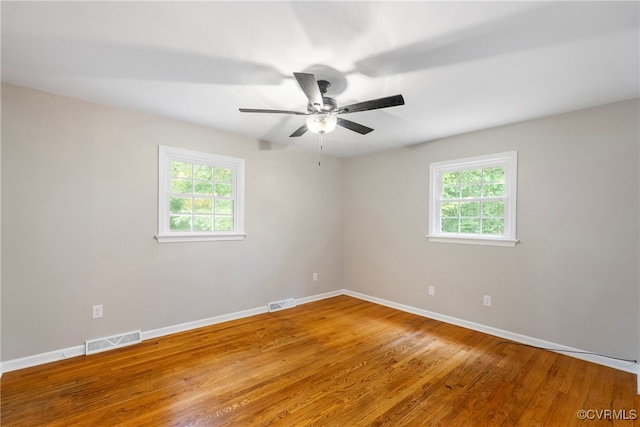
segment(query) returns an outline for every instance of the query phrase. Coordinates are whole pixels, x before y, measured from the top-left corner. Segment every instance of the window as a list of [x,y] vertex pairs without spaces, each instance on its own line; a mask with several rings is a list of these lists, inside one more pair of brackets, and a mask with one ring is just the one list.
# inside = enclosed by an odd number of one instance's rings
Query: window
[[168,147],[159,146],[159,186],[158,233],[156,237],[159,242],[177,242],[227,240],[240,240],[245,237],[243,212],[244,198],[244,160],[240,159]]
[[430,211],[428,236],[429,241],[507,246],[513,246],[517,243],[516,234],[517,153],[514,151],[485,156],[433,163],[430,166]]

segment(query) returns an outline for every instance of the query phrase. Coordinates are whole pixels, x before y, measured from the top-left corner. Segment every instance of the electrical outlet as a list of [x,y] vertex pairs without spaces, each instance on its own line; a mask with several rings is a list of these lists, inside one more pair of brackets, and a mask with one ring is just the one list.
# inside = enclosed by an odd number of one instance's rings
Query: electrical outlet
[[487,295],[484,295],[484,297],[483,302],[484,306],[490,307],[492,304],[491,296]]
[[435,294],[435,286],[430,286],[432,285],[428,286],[428,293],[430,296],[434,296]]
[[317,273],[313,273],[313,281],[318,281],[318,273],[316,272]]
[[104,317],[103,316],[103,305],[94,305],[92,308],[92,315],[93,319],[100,318]]

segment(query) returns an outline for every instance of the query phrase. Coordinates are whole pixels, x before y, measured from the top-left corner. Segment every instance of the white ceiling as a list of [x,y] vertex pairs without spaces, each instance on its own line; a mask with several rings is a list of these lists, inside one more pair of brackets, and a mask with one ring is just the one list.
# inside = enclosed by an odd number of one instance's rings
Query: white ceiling
[[101,103],[208,126],[266,141],[312,149],[317,146],[317,136],[309,133],[299,138],[287,137],[305,121],[303,116],[239,113],[238,107],[306,111],[306,99],[290,73],[307,70],[334,83],[327,93],[343,105],[402,93],[407,105],[353,114],[346,118],[376,129],[365,137],[340,127],[323,138],[326,153],[348,157],[404,146],[489,127],[580,109],[639,96],[639,2],[283,2],[2,2],[2,81]]

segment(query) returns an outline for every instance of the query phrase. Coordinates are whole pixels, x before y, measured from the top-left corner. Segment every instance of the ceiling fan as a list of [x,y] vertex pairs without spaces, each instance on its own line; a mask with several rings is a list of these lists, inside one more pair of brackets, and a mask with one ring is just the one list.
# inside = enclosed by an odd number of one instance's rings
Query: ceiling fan
[[368,127],[340,117],[335,117],[338,115],[404,105],[403,95],[396,95],[352,104],[340,108],[334,98],[324,96],[331,84],[325,80],[316,80],[314,74],[306,73],[292,73],[300,87],[308,99],[307,112],[283,110],[239,108],[240,112],[251,113],[267,113],[301,115],[307,116],[306,123],[292,133],[289,137],[299,137],[308,131],[321,135],[332,131],[338,125],[350,130],[364,135],[374,130]]

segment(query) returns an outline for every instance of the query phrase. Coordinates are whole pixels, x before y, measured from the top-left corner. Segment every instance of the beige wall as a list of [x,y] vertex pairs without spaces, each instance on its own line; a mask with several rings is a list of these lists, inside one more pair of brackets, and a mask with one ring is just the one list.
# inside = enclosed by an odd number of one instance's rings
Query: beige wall
[[[1,365],[2,360],[1,356],[2,352],[2,329],[1,325],[2,313],[1,306],[2,308],[2,296],[1,298],[2,290],[2,257],[1,250],[2,246],[1,229],[1,225],[0,228],[0,376],[2,376],[3,371]],[[1,141],[3,141],[0,134],[0,224],[2,220],[1,217],[2,208],[1,207],[1,187],[2,189],[1,180],[2,173],[1,168],[2,160],[1,162],[2,152]],[[0,127],[1,125],[1,114],[2,110],[0,101]],[[2,91],[1,84],[0,86],[0,100]]]
[[[316,153],[267,144],[197,126],[107,107],[10,85],[2,85],[2,328],[2,357],[4,361],[82,344],[85,340],[133,330],[149,330],[262,306],[273,300],[313,295],[342,288],[343,160],[326,157],[318,168]],[[165,145],[244,158],[246,162],[246,240],[237,242],[157,243],[154,238],[157,231],[157,145]],[[91,305],[104,304],[104,319],[91,319]],[[319,272],[319,281],[312,282],[312,273]]]
[[[610,105],[463,135],[410,147],[348,160],[345,171],[345,287],[351,290],[544,340],[619,357],[638,359],[639,335],[639,156],[638,99]],[[476,246],[428,242],[425,236],[427,229],[429,162],[502,152],[516,149],[519,153],[518,238],[522,241],[515,248]],[[493,305],[490,309],[481,305],[484,294],[492,296]],[[436,286],[436,296],[427,296],[427,285]]]
[[[345,161],[327,157],[318,169],[315,153],[256,141],[205,128],[9,85],[2,85],[2,272],[2,361],[83,344],[84,340],[136,329],[150,330],[260,306],[274,300],[312,295],[343,288],[561,344],[622,357],[637,358],[640,345],[639,301],[640,199],[638,100],[492,129]],[[246,158],[246,240],[239,242],[157,244],[153,237],[157,230],[157,144]],[[519,151],[518,247],[510,248],[429,243],[425,238],[427,226],[428,162],[506,151]],[[91,305],[104,304],[105,318],[91,320]],[[491,309],[481,306],[484,293],[494,297]],[[436,297],[427,296],[427,285],[436,285]],[[321,280],[312,283],[311,273],[318,272]]]

